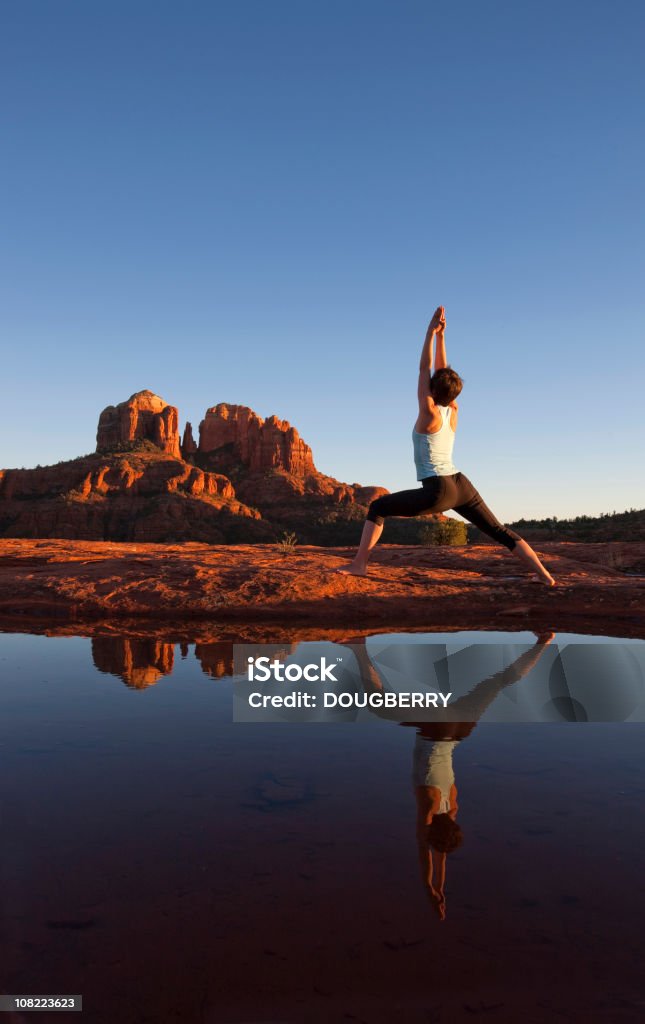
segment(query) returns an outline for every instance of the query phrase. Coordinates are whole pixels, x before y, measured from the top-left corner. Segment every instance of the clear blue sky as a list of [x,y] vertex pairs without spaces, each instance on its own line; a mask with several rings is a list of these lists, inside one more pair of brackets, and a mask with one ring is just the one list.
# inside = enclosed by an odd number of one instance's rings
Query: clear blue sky
[[342,480],[398,488],[415,486],[410,434],[415,415],[418,356],[429,317],[439,302],[448,308],[448,358],[465,378],[455,459],[502,518],[592,513],[645,506],[643,400],[643,205],[644,5],[639,2],[413,2],[409,0],[169,1],[161,0],[4,0],[0,9],[0,71],[2,224],[0,290],[3,387],[0,415],[0,466],[45,464],[93,450],[99,410],[147,387],[160,394],[197,427],[206,407],[225,400],[290,420],[312,447],[318,468]]

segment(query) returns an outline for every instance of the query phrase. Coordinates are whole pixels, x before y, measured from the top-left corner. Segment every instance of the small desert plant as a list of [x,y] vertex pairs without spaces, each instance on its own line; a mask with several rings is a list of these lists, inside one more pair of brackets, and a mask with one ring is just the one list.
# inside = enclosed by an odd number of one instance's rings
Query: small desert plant
[[423,526],[420,531],[420,540],[422,544],[431,546],[436,545],[458,546],[467,545],[467,528],[466,523],[453,519],[448,519]]
[[298,542],[296,534],[292,532],[284,531],[277,543],[278,549],[283,556],[286,557],[294,552]]
[[626,567],[626,560],[624,554],[609,547],[608,546],[605,550],[604,564],[611,568],[621,571]]

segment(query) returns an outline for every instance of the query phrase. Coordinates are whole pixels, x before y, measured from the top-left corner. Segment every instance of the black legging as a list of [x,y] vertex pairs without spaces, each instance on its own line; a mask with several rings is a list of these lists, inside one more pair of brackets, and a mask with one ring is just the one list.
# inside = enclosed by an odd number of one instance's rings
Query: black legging
[[377,524],[382,525],[385,517],[413,517],[428,513],[439,513],[452,509],[484,533],[511,550],[521,538],[498,520],[487,506],[468,478],[462,472],[449,476],[435,476],[422,479],[420,488],[397,492],[379,497],[370,504],[367,518]]

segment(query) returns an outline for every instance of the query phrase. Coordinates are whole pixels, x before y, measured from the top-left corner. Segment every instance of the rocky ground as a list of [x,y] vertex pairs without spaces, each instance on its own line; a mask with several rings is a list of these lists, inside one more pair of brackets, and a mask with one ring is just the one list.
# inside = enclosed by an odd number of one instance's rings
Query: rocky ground
[[645,554],[645,543],[583,544],[550,542],[539,545],[539,552],[559,583],[551,590],[534,581],[504,549],[486,545],[459,548],[381,545],[376,550],[370,575],[364,579],[333,573],[348,560],[349,549],[300,546],[285,556],[276,545],[130,544],[91,541],[0,539],[0,628],[136,636],[214,640],[234,634],[257,640],[263,635],[293,640],[325,636],[340,639],[375,631],[459,629],[548,629],[645,637],[645,577],[641,575]]

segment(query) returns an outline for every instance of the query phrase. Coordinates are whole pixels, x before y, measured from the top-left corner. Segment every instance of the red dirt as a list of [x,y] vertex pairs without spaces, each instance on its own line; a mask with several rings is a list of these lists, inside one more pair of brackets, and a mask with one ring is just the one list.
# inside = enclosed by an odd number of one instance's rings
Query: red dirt
[[378,546],[367,579],[338,575],[332,570],[347,562],[349,550],[301,546],[284,558],[275,545],[130,544],[90,541],[2,539],[0,543],[0,628],[72,631],[106,635],[127,631],[129,636],[199,637],[205,641],[233,633],[258,636],[270,627],[271,635],[302,639],[306,636],[346,637],[371,631],[461,629],[548,629],[645,637],[645,578],[627,575],[612,566],[641,565],[645,559],[645,543],[611,544],[542,543],[538,549],[559,585],[550,589],[538,584],[506,550],[487,545],[458,548]]

